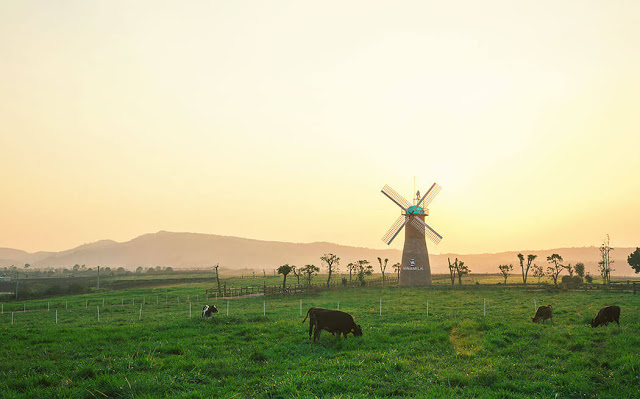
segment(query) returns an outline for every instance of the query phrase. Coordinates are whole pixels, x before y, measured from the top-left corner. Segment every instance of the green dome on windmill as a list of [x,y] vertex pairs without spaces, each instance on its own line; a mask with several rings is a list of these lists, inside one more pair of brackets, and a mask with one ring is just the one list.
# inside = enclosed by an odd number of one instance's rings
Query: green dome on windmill
[[425,214],[424,210],[422,207],[416,206],[409,206],[411,207],[407,208],[407,214]]

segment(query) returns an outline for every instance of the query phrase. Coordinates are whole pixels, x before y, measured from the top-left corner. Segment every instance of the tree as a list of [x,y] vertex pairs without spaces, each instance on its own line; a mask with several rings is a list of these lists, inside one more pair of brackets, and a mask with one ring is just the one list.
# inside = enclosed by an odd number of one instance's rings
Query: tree
[[574,267],[575,273],[582,279],[584,279],[585,275],[585,267],[583,263],[582,262],[578,262]]
[[399,283],[399,275],[401,267],[401,263],[397,262],[399,263],[396,263],[392,266],[394,270],[397,274],[397,277]]
[[471,271],[464,263],[463,261],[459,261],[456,265],[456,273],[458,277],[459,283],[459,285],[462,285],[462,277],[465,275],[470,273]]
[[300,285],[300,281],[301,271],[297,269],[297,267],[292,265],[292,272],[297,278],[297,284]]
[[352,273],[353,275],[356,271],[357,265],[354,263],[349,263],[347,266],[347,267],[349,271],[349,282],[353,281],[352,280]]
[[141,274],[143,270],[143,268],[144,267],[140,266],[136,268],[136,272],[137,274]]
[[329,287],[331,278],[333,272],[337,272],[340,270],[338,269],[340,258],[335,255],[336,254],[328,253],[330,254],[325,254],[320,258],[321,262],[325,263],[328,270],[328,274],[327,287]]
[[456,258],[454,263],[453,264],[450,262],[450,258],[448,258],[449,269],[450,273],[450,277],[452,286],[455,284],[455,280],[457,267],[458,259]]
[[598,262],[600,273],[603,279],[603,284],[610,284],[610,275],[613,270],[610,265],[615,262],[610,259],[610,251],[615,250],[609,246],[609,235],[607,234],[605,239],[603,243],[600,248],[601,256],[601,260],[602,261]]
[[518,256],[519,261],[522,272],[523,285],[527,283],[528,273],[531,267],[532,263],[537,257],[537,255],[532,254],[528,254],[527,257],[527,261],[526,266],[525,268],[524,261],[524,255],[520,253],[516,256]]
[[282,274],[284,278],[283,279],[283,292],[286,291],[286,279],[288,274],[292,271],[292,267],[287,264],[285,264],[280,266],[277,270],[278,274]]
[[382,259],[379,257],[377,257],[377,258],[379,262],[381,272],[383,281],[383,285],[384,287],[385,279],[385,271],[387,266],[388,260],[388,258],[385,258],[384,262],[384,266],[383,267]]
[[72,271],[79,271],[80,267],[80,265],[79,264],[75,264],[72,269],[74,270]]
[[557,280],[559,275],[565,267],[560,263],[564,259],[558,254],[553,254],[547,257],[547,261],[551,264],[547,268],[547,274],[551,276],[554,282],[554,284],[557,288]]
[[28,269],[30,266],[30,264],[26,263],[24,266],[25,269]]
[[370,265],[369,261],[365,260],[359,260],[357,261],[357,265],[356,267],[358,280],[364,285],[364,279],[365,275],[371,275],[373,271],[373,266]]
[[628,263],[636,273],[640,273],[640,248],[637,247],[635,251],[630,254],[627,259]]
[[525,271],[524,278],[524,282],[526,285],[526,281],[528,276],[528,272],[530,268],[532,263],[537,257],[537,255],[532,254],[528,254],[527,257],[527,265]]
[[312,275],[317,274],[320,270],[318,266],[312,265],[305,265],[300,271],[307,275],[308,281],[308,285],[311,285],[311,279]]
[[522,253],[518,253],[517,256],[519,260],[520,265],[522,272],[523,284],[526,284],[525,270],[524,267],[524,256]]
[[536,264],[534,264],[533,267],[533,276],[538,278],[538,283],[540,283],[540,279],[544,276],[544,272],[543,267]]
[[569,274],[569,277],[572,278],[573,276],[574,270],[573,266],[569,263],[569,264],[565,266]]
[[507,264],[503,265],[499,265],[499,269],[501,273],[504,278],[504,283],[506,284],[507,279],[509,272],[513,270],[513,266],[512,264],[506,265]]

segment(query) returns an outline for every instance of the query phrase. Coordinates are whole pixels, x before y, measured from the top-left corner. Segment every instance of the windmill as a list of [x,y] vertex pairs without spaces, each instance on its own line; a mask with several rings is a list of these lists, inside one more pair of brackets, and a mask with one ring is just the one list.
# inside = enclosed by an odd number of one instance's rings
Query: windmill
[[405,229],[405,239],[402,257],[399,284],[403,286],[431,285],[431,273],[425,237],[427,236],[437,245],[443,237],[424,222],[425,218],[429,213],[427,207],[442,188],[435,182],[421,198],[418,190],[412,204],[387,185],[380,191],[402,209],[402,213],[382,238],[387,245],[391,243],[404,227]]

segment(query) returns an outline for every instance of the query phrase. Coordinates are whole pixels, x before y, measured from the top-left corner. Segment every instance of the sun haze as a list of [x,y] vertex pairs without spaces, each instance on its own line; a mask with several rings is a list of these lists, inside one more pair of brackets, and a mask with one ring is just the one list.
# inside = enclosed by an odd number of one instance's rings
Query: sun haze
[[398,215],[398,208],[379,192],[386,183],[409,199],[416,184],[423,193],[434,181],[444,187],[431,204],[427,222],[445,238],[429,251],[469,253],[598,245],[608,232],[614,246],[640,246],[640,178],[640,112],[640,3],[581,1],[520,3],[508,2],[411,2],[167,1],[52,2],[43,1],[6,1],[0,4],[0,246],[28,250],[61,250],[101,239],[124,241],[141,234],[160,230],[196,232],[295,242],[325,241],[384,249],[381,237]]

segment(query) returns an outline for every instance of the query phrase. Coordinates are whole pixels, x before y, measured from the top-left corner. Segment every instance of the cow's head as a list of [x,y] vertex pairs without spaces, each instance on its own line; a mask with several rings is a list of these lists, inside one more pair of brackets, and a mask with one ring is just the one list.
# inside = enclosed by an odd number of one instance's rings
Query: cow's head
[[362,330],[360,325],[356,325],[352,330],[352,332],[354,336],[362,336],[363,334]]
[[218,310],[216,306],[215,305],[211,305],[209,308],[212,313],[218,313]]
[[590,321],[592,322],[590,323],[592,327],[596,327],[600,324],[595,320],[598,318],[594,318]]

